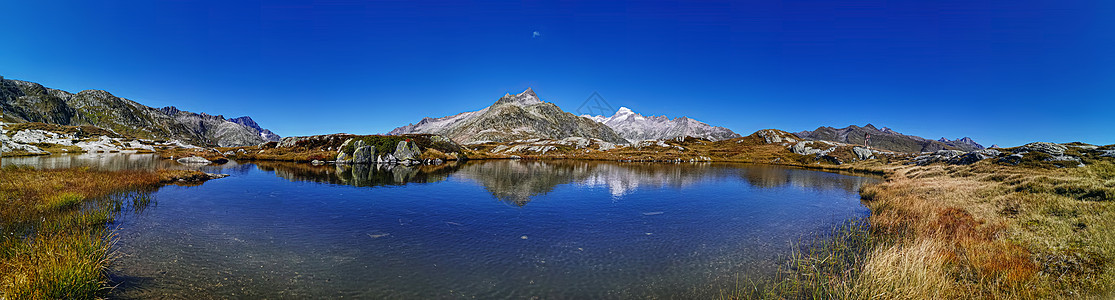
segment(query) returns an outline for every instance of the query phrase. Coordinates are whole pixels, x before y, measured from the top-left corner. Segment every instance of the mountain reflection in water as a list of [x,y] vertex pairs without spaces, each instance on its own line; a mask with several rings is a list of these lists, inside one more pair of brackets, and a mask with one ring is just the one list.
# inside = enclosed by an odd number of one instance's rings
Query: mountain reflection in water
[[787,171],[785,167],[713,163],[682,163],[678,164],[556,160],[552,161],[524,160],[495,160],[491,161],[450,162],[440,165],[403,166],[399,165],[315,165],[300,163],[259,161],[254,163],[262,170],[274,172],[276,176],[294,181],[305,181],[366,187],[402,185],[414,183],[431,183],[448,180],[452,176],[474,181],[482,186],[496,199],[518,206],[524,206],[535,197],[549,193],[558,185],[569,184],[607,188],[613,196],[621,196],[639,188],[681,188],[700,182],[744,179],[757,188],[776,188],[786,186],[820,189],[836,189],[855,193],[863,184],[876,180],[868,177],[852,176],[818,176],[815,171],[797,170]]

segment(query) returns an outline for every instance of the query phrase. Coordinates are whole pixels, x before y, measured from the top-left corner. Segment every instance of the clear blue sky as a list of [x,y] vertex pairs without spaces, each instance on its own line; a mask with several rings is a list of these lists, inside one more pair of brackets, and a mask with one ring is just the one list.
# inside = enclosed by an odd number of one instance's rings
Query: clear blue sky
[[595,91],[615,107],[626,106],[644,114],[690,117],[747,134],[766,127],[797,131],[819,127],[873,124],[929,138],[970,136],[983,144],[1017,145],[1032,141],[1115,143],[1115,1],[844,1],[620,2],[528,1],[524,2],[294,1],[6,1],[0,21],[0,75],[70,91],[99,88],[153,107],[174,105],[182,109],[228,116],[248,115],[283,136],[334,133],[381,133],[428,116],[438,117],[483,108],[505,93],[533,87],[541,98],[572,112]]

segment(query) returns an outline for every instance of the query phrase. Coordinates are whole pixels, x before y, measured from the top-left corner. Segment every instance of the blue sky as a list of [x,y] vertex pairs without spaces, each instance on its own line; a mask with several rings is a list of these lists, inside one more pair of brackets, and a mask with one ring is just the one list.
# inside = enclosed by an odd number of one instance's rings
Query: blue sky
[[483,108],[505,93],[533,87],[542,99],[573,112],[595,91],[615,108],[626,106],[645,115],[687,116],[745,134],[769,127],[792,131],[870,123],[929,138],[970,136],[983,144],[1018,145],[1031,141],[1115,143],[1115,1],[732,1],[728,2],[464,1],[442,2],[380,1],[142,1],[8,1],[0,25],[0,75],[70,91],[99,88],[153,107],[173,105],[185,110],[232,116],[250,115],[262,125],[283,136],[334,133],[381,133],[428,116],[438,117]]

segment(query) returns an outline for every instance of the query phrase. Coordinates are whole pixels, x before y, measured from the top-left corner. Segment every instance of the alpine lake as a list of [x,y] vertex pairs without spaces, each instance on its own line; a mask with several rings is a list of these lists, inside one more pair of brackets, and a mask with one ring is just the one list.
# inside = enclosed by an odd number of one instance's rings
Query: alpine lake
[[229,163],[219,166],[185,166],[147,154],[80,154],[3,159],[3,164],[53,168],[85,166],[95,169],[189,168],[232,175],[194,186],[167,186],[142,196],[151,198],[149,204],[127,208],[109,225],[117,234],[110,271],[114,286],[111,298],[392,298],[416,299],[497,298],[595,299],[618,298],[718,298],[723,292],[776,275],[780,261],[797,241],[827,233],[848,221],[865,218],[870,211],[860,203],[859,188],[880,179],[774,166],[719,163],[638,163],[514,160],[475,161],[411,167],[367,165],[345,166],[275,162]]

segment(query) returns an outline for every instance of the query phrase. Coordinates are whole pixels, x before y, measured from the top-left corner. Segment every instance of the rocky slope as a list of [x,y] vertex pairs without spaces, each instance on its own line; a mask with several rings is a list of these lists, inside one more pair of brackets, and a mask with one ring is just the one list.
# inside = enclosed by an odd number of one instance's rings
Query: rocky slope
[[664,116],[643,116],[625,107],[621,107],[616,113],[609,117],[585,115],[582,116],[606,125],[611,128],[627,140],[632,142],[655,139],[660,140],[689,136],[702,138],[714,141],[741,137],[740,135],[726,128],[713,126],[684,116],[673,119]]
[[394,129],[388,134],[393,135],[423,133],[441,135],[463,144],[490,141],[501,142],[539,138],[546,139],[560,139],[568,137],[594,138],[613,143],[628,143],[625,139],[608,127],[586,118],[579,117],[564,111],[552,103],[542,102],[531,88],[517,95],[508,94],[502,97],[494,104],[478,111],[466,112],[452,116],[437,118],[426,118],[415,124],[411,124]]
[[5,122],[39,122],[51,124],[73,126],[91,125],[118,133],[145,139],[166,140],[179,140],[190,144],[210,146],[243,146],[278,140],[278,136],[261,127],[248,117],[229,119],[223,117],[182,111],[172,107],[157,109],[143,105],[131,100],[117,97],[108,92],[100,90],[87,90],[75,93],[48,88],[32,82],[0,78],[0,108]]
[[870,135],[869,147],[893,151],[910,153],[933,152],[940,150],[957,150],[970,151],[984,148],[969,138],[946,142],[927,139],[920,137],[902,134],[885,127],[881,129],[869,124],[863,127],[852,125],[844,128],[820,127],[815,130],[799,132],[795,134],[803,139],[812,140],[827,141],[857,145],[864,145],[866,135]]

